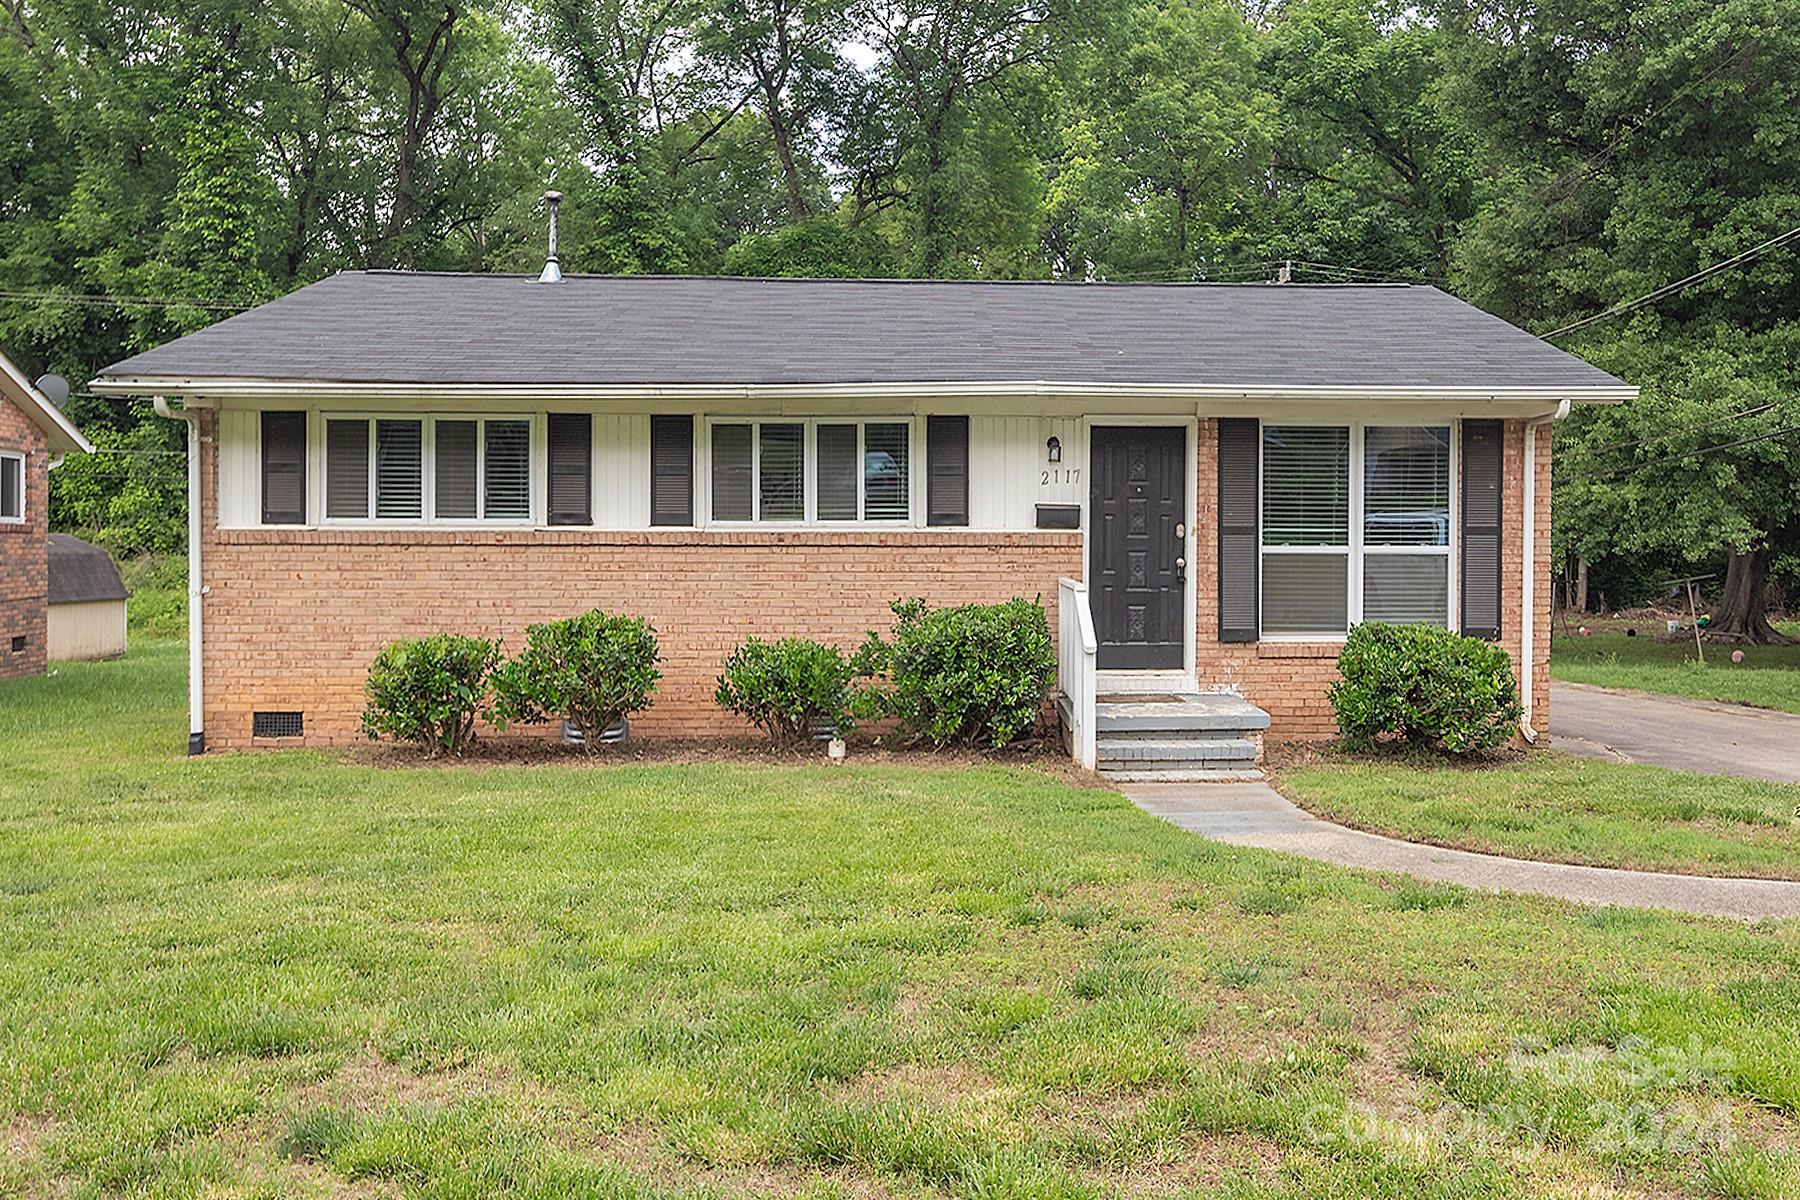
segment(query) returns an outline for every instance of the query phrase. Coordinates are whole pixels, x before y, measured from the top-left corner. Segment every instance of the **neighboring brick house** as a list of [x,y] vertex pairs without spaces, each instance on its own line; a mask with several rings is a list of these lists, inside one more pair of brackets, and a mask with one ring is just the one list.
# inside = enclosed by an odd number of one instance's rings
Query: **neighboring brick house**
[[[720,661],[747,635],[807,634],[849,647],[889,622],[888,601],[917,594],[936,604],[1041,596],[1060,635],[1067,720],[1105,735],[1108,695],[1235,692],[1272,715],[1271,737],[1313,737],[1331,730],[1324,690],[1345,632],[1360,620],[1428,621],[1492,638],[1530,665],[1526,703],[1539,728],[1547,710],[1550,423],[1572,404],[1625,401],[1636,389],[1432,287],[1149,285],[580,277],[545,284],[526,276],[345,273],[107,369],[93,386],[104,394],[157,396],[164,412],[190,420],[194,499],[194,746],[239,747],[355,740],[367,665],[385,641],[440,630],[500,637],[517,647],[526,624],[597,607],[649,616],[666,654],[655,706],[633,725],[647,735],[742,731],[710,698]],[[1213,766],[1206,749],[1163,748]]]
[[48,471],[64,454],[93,449],[69,420],[6,356],[0,353],[0,680],[44,673],[46,661],[48,590],[47,527]]

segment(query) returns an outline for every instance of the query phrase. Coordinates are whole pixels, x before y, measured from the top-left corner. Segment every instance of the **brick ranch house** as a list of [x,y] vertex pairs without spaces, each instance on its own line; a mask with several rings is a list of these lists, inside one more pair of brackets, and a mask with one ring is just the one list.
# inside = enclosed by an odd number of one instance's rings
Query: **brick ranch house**
[[191,423],[192,748],[341,743],[356,739],[366,668],[384,642],[440,630],[499,637],[516,648],[527,624],[598,607],[650,617],[664,645],[664,681],[634,729],[648,735],[744,732],[710,697],[720,663],[745,637],[801,634],[849,646],[890,623],[889,601],[917,594],[935,605],[1041,596],[1058,633],[1076,756],[1093,763],[1095,713],[1111,694],[1234,693],[1269,713],[1272,737],[1314,737],[1333,731],[1325,692],[1343,636],[1358,620],[1425,621],[1496,639],[1523,664],[1528,718],[1542,728],[1548,704],[1550,424],[1574,403],[1622,402],[1636,389],[1440,291],[1426,286],[1163,285],[517,276],[347,272],[105,369],[96,392],[155,397],[160,411]]
[[10,359],[0,353],[0,680],[44,674],[46,663],[48,596],[48,472],[67,453],[92,451],[92,446],[53,402],[30,381]]

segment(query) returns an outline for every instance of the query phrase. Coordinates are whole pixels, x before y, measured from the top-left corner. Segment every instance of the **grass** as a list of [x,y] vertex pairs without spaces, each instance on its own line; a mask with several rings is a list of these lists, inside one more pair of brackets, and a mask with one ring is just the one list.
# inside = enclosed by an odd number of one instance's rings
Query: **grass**
[[1428,844],[1541,860],[1695,874],[1800,879],[1800,787],[1540,753],[1501,765],[1471,767],[1393,758],[1328,761],[1281,771],[1280,790],[1307,810],[1355,827]]
[[122,577],[128,593],[127,612],[129,638],[172,638],[184,636],[186,631],[187,595],[187,560],[185,555],[144,554],[120,563]]
[[1734,645],[1706,644],[1706,665],[1698,663],[1692,639],[1671,639],[1653,622],[1638,624],[1638,636],[1626,637],[1620,622],[1615,629],[1595,623],[1590,637],[1560,633],[1553,638],[1551,669],[1554,678],[1576,683],[1661,693],[1696,699],[1752,705],[1785,712],[1800,713],[1800,645],[1743,647],[1746,662],[1734,665],[1729,659]]
[[1140,813],[1112,792],[1073,788],[1022,768],[570,766],[383,769],[309,751],[182,760],[180,646],[141,642],[130,657],[0,688],[0,1196],[727,1196],[1056,1198],[1204,1194],[1251,1200],[1329,1196],[1391,1200],[1684,1194],[1750,1200],[1800,1192],[1800,923],[1748,925],[1490,896],[1354,873],[1197,839]]

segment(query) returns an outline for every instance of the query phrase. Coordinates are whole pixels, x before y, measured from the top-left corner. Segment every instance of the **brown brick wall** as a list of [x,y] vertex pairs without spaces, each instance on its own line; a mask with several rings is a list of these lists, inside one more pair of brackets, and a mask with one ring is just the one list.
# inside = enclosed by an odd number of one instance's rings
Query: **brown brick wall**
[[[42,674],[45,669],[47,607],[47,491],[48,457],[42,432],[13,402],[0,397],[0,449],[25,452],[25,520],[22,524],[0,523],[0,679]],[[23,652],[12,651],[14,638],[25,638]]]
[[[591,531],[217,530],[214,516],[215,477],[208,443],[205,495],[205,724],[208,747],[250,746],[251,714],[258,709],[304,710],[309,744],[356,742],[366,668],[383,643],[441,630],[503,639],[516,650],[527,625],[596,608],[647,616],[657,629],[664,656],[654,707],[633,720],[634,730],[648,735],[742,733],[749,729],[712,702],[720,662],[748,636],[809,635],[854,650],[867,630],[891,628],[890,600],[919,594],[935,605],[1041,596],[1054,624],[1058,577],[1080,573],[1080,535],[1067,533]],[[211,437],[212,415],[205,415],[202,436]]]
[[[1270,740],[1326,738],[1335,735],[1335,722],[1324,691],[1336,677],[1335,661],[1340,645],[1332,643],[1304,644],[1285,643],[1225,644],[1218,641],[1216,541],[1208,543],[1206,532],[1217,528],[1216,423],[1205,420],[1200,423],[1196,527],[1203,532],[1197,567],[1197,676],[1201,687],[1222,685],[1240,688],[1247,698],[1271,713]],[[1505,484],[1502,519],[1502,606],[1501,641],[1519,671],[1521,607],[1518,571],[1522,556],[1524,421],[1506,422],[1504,454]],[[1548,728],[1549,708],[1550,565],[1551,433],[1548,426],[1537,431],[1537,594],[1534,600],[1534,638],[1533,655],[1534,727],[1541,733]]]
[[[210,748],[249,746],[253,710],[304,710],[309,743],[355,742],[367,664],[386,641],[442,630],[521,641],[525,625],[597,607],[645,615],[657,626],[665,657],[656,705],[633,723],[646,735],[736,733],[744,728],[710,700],[719,663],[746,636],[806,635],[853,648],[869,628],[888,629],[890,599],[918,594],[939,605],[1041,595],[1055,629],[1056,580],[1082,574],[1080,535],[1073,533],[844,532],[219,530],[216,526],[215,414],[202,414],[206,731]],[[1336,644],[1221,645],[1217,640],[1215,543],[1203,532],[1197,557],[1198,675],[1200,686],[1233,685],[1273,715],[1272,738],[1328,737],[1335,729],[1323,692],[1335,674]],[[1507,423],[1504,537],[1503,642],[1517,659],[1523,425]],[[1550,433],[1544,430],[1539,445],[1539,586],[1534,681],[1539,731],[1548,725]],[[1203,420],[1199,438],[1197,527],[1205,532],[1216,527],[1215,426]]]

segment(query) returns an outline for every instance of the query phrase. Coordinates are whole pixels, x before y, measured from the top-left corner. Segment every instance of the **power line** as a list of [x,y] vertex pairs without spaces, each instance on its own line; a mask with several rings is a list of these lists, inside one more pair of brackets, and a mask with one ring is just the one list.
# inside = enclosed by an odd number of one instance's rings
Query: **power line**
[[[1684,86],[1666,101],[1635,124],[1625,128],[1605,147],[1574,167],[1570,168],[1527,197],[1508,207],[1520,207],[1537,202],[1577,175],[1586,172],[1588,180],[1594,177],[1594,170],[1611,161],[1625,141],[1649,126],[1694,90],[1713,79],[1759,44],[1752,38],[1698,79]],[[1573,196],[1588,181],[1584,178],[1567,196]]]
[[1658,466],[1727,450],[1736,449],[1800,432],[1800,425],[1793,425],[1783,429],[1735,441],[1672,455],[1646,462],[1609,470],[1574,476],[1561,481],[1567,483],[1586,482],[1635,472]]
[[1735,420],[1767,412],[1778,406],[1774,401],[1748,409],[1714,418],[1698,424],[1635,439],[1588,451],[1591,455],[1600,455],[1634,447],[1648,442],[1700,431]]
[[119,296],[49,291],[17,290],[0,290],[0,300],[9,300],[21,303],[60,303],[92,307],[137,307],[192,308],[217,311],[242,312],[254,306],[217,298]]
[[1569,333],[1629,312],[1727,270],[1746,264],[1763,252],[1800,237],[1800,226],[1673,283],[1668,284],[1642,296],[1543,335],[1542,340],[1550,341]]

